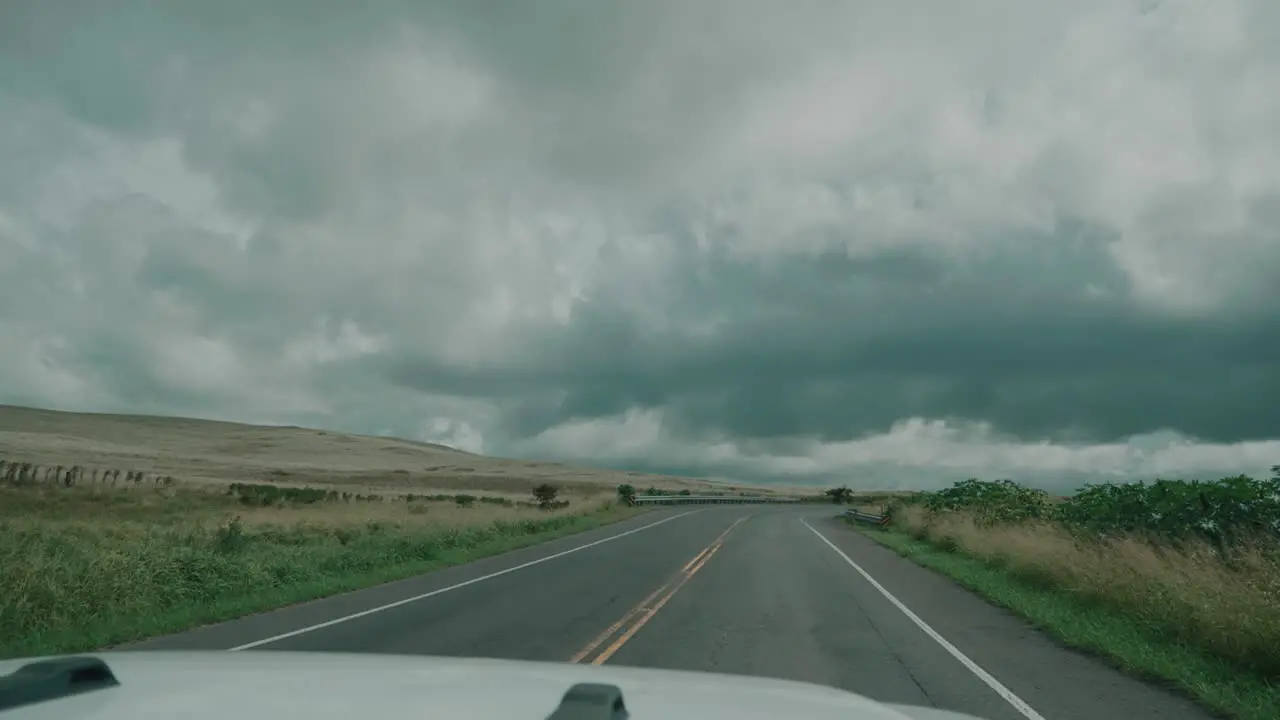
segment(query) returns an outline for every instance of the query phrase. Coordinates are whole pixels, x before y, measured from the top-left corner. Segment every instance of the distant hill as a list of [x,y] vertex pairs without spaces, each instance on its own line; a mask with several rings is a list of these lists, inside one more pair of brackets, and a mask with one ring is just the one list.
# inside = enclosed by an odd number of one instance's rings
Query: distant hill
[[396,438],[368,436],[291,426],[264,426],[195,418],[68,412],[0,404],[0,458],[45,466],[80,465],[93,468],[114,468],[166,474],[193,482],[268,481],[284,483],[322,483],[405,490],[410,486],[446,490],[524,493],[539,482],[554,481],[571,492],[600,493],[623,483],[667,489],[707,489],[714,485],[705,480],[540,462],[488,457],[436,444]]

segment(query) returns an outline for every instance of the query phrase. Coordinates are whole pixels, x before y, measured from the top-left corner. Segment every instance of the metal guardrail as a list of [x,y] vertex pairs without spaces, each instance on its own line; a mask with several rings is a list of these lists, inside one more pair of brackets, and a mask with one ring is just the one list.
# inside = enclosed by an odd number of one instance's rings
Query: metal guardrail
[[676,505],[699,504],[771,504],[800,502],[795,498],[783,498],[759,496],[691,496],[673,495],[669,496],[635,496],[631,503],[637,505]]
[[876,525],[883,526],[887,524],[890,516],[871,513],[862,512],[855,509],[848,509],[843,514],[844,517],[849,519]]

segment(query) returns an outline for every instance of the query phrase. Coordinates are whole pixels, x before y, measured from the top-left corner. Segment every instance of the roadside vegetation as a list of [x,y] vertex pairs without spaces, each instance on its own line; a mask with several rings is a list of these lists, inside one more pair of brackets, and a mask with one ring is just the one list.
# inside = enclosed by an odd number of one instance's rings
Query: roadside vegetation
[[967,480],[942,491],[895,498],[884,508],[890,520],[886,530],[865,529],[866,534],[921,564],[944,573],[971,589],[1020,614],[1065,643],[1094,652],[1121,667],[1172,686],[1228,717],[1268,720],[1280,717],[1280,468],[1268,479],[1234,476],[1214,482],[1160,480],[1150,483],[1088,485],[1070,497],[1057,497],[1008,481]]
[[[724,489],[710,489],[694,492],[687,488],[676,490],[662,489],[654,486],[650,486],[642,491],[638,491],[634,486],[628,483],[617,485],[617,493],[619,500],[632,503],[637,496],[658,497],[687,497],[695,495],[702,497],[748,497],[764,495],[780,495],[776,491],[767,489],[762,492],[760,489],[746,490],[736,486],[731,486]],[[784,497],[790,496],[783,493]]]
[[170,476],[123,470],[34,465],[0,460],[0,612],[0,657],[83,651],[131,641],[405,577],[589,529],[644,512],[614,501],[606,487],[598,497],[566,499],[552,483],[538,484],[527,498],[457,494],[420,494],[278,486],[270,483],[186,484]]

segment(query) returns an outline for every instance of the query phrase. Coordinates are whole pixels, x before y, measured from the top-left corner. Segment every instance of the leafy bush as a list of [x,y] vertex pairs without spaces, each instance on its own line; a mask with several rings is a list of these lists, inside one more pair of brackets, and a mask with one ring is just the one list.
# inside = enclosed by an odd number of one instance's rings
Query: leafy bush
[[1234,544],[1246,539],[1261,537],[1280,537],[1280,477],[1258,480],[1242,475],[1211,482],[1163,480],[1147,483],[1087,485],[1059,507],[1060,520],[1072,526],[1098,535],[1138,534],[1178,541],[1198,537],[1220,545]]
[[905,506],[922,505],[931,515],[962,510],[982,525],[1033,520],[1055,521],[1075,532],[1095,536],[1139,535],[1162,541],[1207,540],[1220,547],[1263,538],[1280,541],[1280,466],[1275,466],[1272,478],[1259,480],[1242,475],[1211,482],[1158,479],[1154,482],[1087,484],[1075,494],[1056,504],[1045,491],[1021,486],[1009,480],[994,481],[964,480],[944,490],[893,500],[886,511],[891,517]]
[[853,491],[846,486],[839,487],[826,490],[824,494],[835,504],[848,504],[852,499],[853,495]]
[[1007,479],[992,482],[971,479],[958,482],[950,488],[935,492],[923,494],[922,505],[931,512],[963,510],[971,512],[980,523],[986,524],[1044,518],[1050,516],[1052,509],[1047,493],[1041,490],[1023,487]]
[[548,483],[543,483],[533,489],[533,496],[539,507],[546,509],[552,509],[565,506],[557,503],[558,488]]
[[270,484],[233,483],[228,486],[227,494],[237,498],[242,504],[253,506],[268,506],[285,503],[298,504],[314,504],[320,502],[338,500],[337,492],[313,488],[286,487]]
[[629,505],[634,504],[636,495],[635,488],[629,484],[620,484],[617,489],[617,494],[620,500]]

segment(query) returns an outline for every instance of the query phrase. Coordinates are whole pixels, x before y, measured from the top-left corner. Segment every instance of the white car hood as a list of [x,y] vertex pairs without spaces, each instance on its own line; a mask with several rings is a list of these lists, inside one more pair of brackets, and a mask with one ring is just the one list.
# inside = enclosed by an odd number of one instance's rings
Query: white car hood
[[[27,705],[4,712],[6,720],[169,720],[180,717],[237,720],[276,720],[294,717],[320,720],[327,718],[371,720],[446,718],[484,720],[544,720],[555,710],[570,687],[578,683],[603,683],[619,687],[630,720],[695,718],[699,720],[791,718],[795,720],[963,720],[972,716],[926,708],[881,704],[863,696],[820,685],[775,679],[708,673],[560,663],[486,659],[334,653],[149,651],[91,653],[107,663],[119,686]],[[36,658],[0,661],[0,675],[6,675]]]

